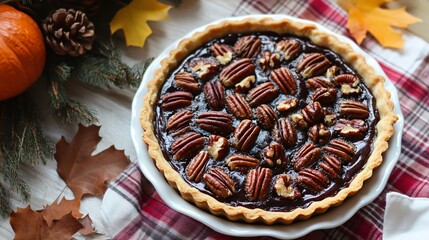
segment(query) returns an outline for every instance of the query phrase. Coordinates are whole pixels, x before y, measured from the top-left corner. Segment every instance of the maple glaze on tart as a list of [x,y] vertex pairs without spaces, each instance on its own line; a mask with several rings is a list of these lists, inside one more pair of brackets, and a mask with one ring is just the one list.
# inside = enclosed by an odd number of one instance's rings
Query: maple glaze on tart
[[[257,31],[242,33],[226,33],[207,40],[200,36],[201,43],[192,50],[174,52],[170,55],[180,55],[180,60],[163,69],[153,82],[156,88],[149,85],[150,92],[144,109],[150,113],[147,118],[142,113],[142,121],[145,131],[145,140],[151,148],[154,139],[157,147],[149,152],[171,185],[177,188],[183,197],[216,214],[222,214],[233,220],[291,223],[294,219],[306,219],[315,212],[325,211],[329,206],[341,203],[347,195],[357,191],[362,183],[380,162],[384,146],[378,146],[381,133],[383,145],[393,132],[392,125],[396,119],[392,113],[392,105],[387,98],[385,90],[373,87],[383,83],[373,72],[372,68],[340,51],[315,43],[314,38],[297,30],[298,34],[275,31],[275,26],[273,31]],[[378,127],[382,121],[391,126],[384,129]],[[380,101],[385,103],[387,109],[380,109]],[[362,66],[371,70],[362,71]]]

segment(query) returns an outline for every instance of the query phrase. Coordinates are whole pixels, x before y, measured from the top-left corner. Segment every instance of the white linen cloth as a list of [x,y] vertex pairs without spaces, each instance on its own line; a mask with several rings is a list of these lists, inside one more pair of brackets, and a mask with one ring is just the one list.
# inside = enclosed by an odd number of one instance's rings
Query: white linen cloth
[[386,200],[386,206],[384,218],[383,240],[418,240],[429,239],[429,198],[414,198],[395,192],[388,192]]

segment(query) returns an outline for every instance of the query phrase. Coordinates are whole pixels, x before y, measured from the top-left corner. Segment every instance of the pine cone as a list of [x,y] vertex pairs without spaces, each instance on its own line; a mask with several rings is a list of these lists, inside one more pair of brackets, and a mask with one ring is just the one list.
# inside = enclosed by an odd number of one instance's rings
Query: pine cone
[[61,8],[55,11],[44,20],[42,24],[45,33],[45,37],[48,45],[54,50],[56,54],[61,55],[79,56],[82,55],[91,49],[95,38],[94,29],[94,24],[87,18],[86,14],[78,10]]
[[101,8],[103,4],[103,0],[53,0],[54,4],[55,7],[60,8],[67,8],[67,9],[71,8],[85,12],[88,16],[92,16],[98,13]]

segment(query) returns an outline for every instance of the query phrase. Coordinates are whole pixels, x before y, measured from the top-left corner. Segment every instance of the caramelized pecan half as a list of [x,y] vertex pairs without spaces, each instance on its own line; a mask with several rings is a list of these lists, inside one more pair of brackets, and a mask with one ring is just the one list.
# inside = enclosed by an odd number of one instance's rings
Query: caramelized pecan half
[[276,47],[278,51],[282,52],[286,61],[294,59],[299,53],[301,50],[301,45],[297,40],[293,39],[287,39],[279,41],[276,45]]
[[230,65],[223,69],[219,76],[221,82],[225,87],[229,87],[234,85],[244,80],[245,78],[250,77],[254,77],[255,71],[255,67],[251,60],[247,58],[244,58],[237,61],[230,64]]
[[327,69],[325,76],[328,78],[334,78],[339,72],[340,74],[341,69],[338,67],[334,65],[332,66],[331,67]]
[[328,177],[332,179],[336,179],[340,178],[340,175],[342,171],[341,165],[341,161],[337,158],[334,156],[327,155],[323,157],[323,162],[322,160],[319,164],[320,168],[324,170]]
[[235,85],[235,92],[243,93],[248,91],[253,85],[256,81],[256,77],[253,75],[245,78],[241,81]]
[[269,191],[272,178],[272,171],[268,168],[262,168],[258,167],[260,168],[250,170],[246,177],[245,188],[247,195],[248,198],[252,201],[257,201],[257,200],[261,201],[265,199]]
[[210,135],[209,137],[209,141],[207,149],[209,153],[212,157],[213,159],[217,160],[225,158],[229,151],[228,140],[224,137],[223,137],[216,135]]
[[336,115],[334,114],[328,114],[330,115],[325,115],[324,119],[324,123],[328,125],[328,126],[332,126],[334,123],[336,119]]
[[258,120],[264,129],[269,129],[273,127],[276,122],[278,118],[278,116],[270,106],[265,104],[263,104],[256,108],[256,113]]
[[306,122],[301,114],[292,114],[291,117],[292,121],[295,122],[296,125],[301,129],[306,129],[308,127],[308,123]]
[[174,79],[177,86],[182,89],[193,93],[199,93],[200,91],[200,86],[196,80],[194,78],[191,73],[185,72],[180,72],[175,75]]
[[321,123],[320,123],[313,126],[309,129],[307,133],[309,137],[314,143],[323,144],[327,143],[331,135],[330,131],[326,129],[326,127]]
[[294,168],[298,171],[299,171],[310,166],[320,158],[322,154],[322,150],[314,145],[313,143],[307,143],[299,150],[295,156],[294,161]]
[[269,82],[266,82],[261,84],[249,91],[247,95],[247,99],[251,107],[255,107],[263,103],[265,103],[269,102],[275,98],[276,98],[279,93],[279,92],[275,87],[273,83]]
[[318,53],[309,53],[311,54],[307,54],[302,58],[297,67],[297,71],[301,73],[301,75],[305,78],[313,77],[314,76],[323,74],[328,69],[331,64],[329,60],[322,54]]
[[368,106],[358,101],[346,100],[347,101],[342,101],[340,104],[339,110],[340,114],[347,116],[350,118],[366,119],[369,115],[369,111]]
[[288,199],[295,199],[301,197],[302,195],[298,188],[297,188],[293,186],[293,182],[291,178],[288,174],[281,174],[276,177],[276,178],[274,186],[274,189],[278,196]]
[[261,68],[265,71],[269,69],[274,69],[278,67],[280,63],[280,55],[276,53],[273,53],[269,51],[266,51],[262,56],[259,61]]
[[243,151],[248,151],[254,144],[258,136],[260,131],[260,127],[255,124],[250,120],[246,119],[246,120],[241,121],[239,125],[236,128],[233,133],[233,136],[231,141],[231,145],[238,150]]
[[207,164],[209,158],[209,154],[205,151],[200,151],[190,162],[186,168],[186,170],[185,170],[189,180],[196,182],[200,182],[202,178],[205,171],[205,168]]
[[209,106],[212,110],[220,110],[224,108],[225,104],[225,91],[223,85],[218,81],[214,82],[216,83],[208,82],[206,83],[204,87],[204,94],[207,102]]
[[186,126],[186,127],[179,129],[175,131],[173,131],[170,133],[173,138],[177,138],[176,137],[181,135],[189,131],[190,130],[191,130],[190,126]]
[[282,144],[286,147],[291,147],[295,145],[297,140],[297,133],[295,129],[295,128],[290,120],[285,118],[281,118],[274,127],[273,132],[273,136],[275,141]]
[[335,123],[337,116],[336,116],[331,108],[324,107],[323,110],[324,116],[325,114],[324,118],[324,122],[327,126],[331,126]]
[[221,198],[226,198],[232,196],[235,192],[235,186],[234,182],[229,175],[219,168],[211,168],[207,173],[203,175],[203,180],[206,185],[212,193]]
[[336,76],[333,80],[337,85],[341,85],[341,91],[344,95],[348,96],[349,95],[356,95],[361,93],[362,91],[362,89],[358,86],[359,84],[359,79],[355,76],[351,74],[343,74]]
[[233,130],[232,121],[232,116],[226,113],[222,112],[212,111],[208,111],[210,112],[204,112],[199,114],[198,119],[196,119],[195,123],[202,129],[207,131],[211,133],[223,134],[227,134],[231,132]]
[[276,84],[279,88],[280,90],[286,94],[295,94],[297,90],[297,85],[295,79],[293,75],[289,69],[285,67],[282,67],[273,71],[272,71],[270,75],[272,79]]
[[259,38],[252,36],[245,36],[238,39],[233,48],[236,53],[243,58],[250,58],[259,53],[260,51],[261,45],[261,41]]
[[302,109],[301,111],[303,118],[308,124],[312,125],[323,119],[324,115],[322,107],[319,102],[313,102]]
[[339,120],[334,127],[334,131],[339,131],[340,136],[344,137],[348,139],[353,139],[360,138],[364,137],[367,131],[367,127],[366,126],[365,121],[358,119],[346,120],[348,119],[339,119]]
[[355,146],[342,140],[336,139],[334,139],[329,142],[328,146],[325,146],[324,149],[325,151],[341,158],[346,161],[351,161],[354,155],[355,151]]
[[226,100],[226,104],[228,108],[229,111],[233,114],[239,119],[251,119],[253,115],[251,108],[243,97],[243,96],[238,93],[234,94],[227,96]]
[[263,149],[263,164],[267,165],[270,167],[276,166],[285,167],[287,163],[287,159],[285,154],[285,150],[283,146],[277,142],[273,142],[268,146]]
[[328,79],[320,77],[315,77],[313,78],[307,79],[305,83],[307,89],[310,90],[315,90],[319,88],[333,88],[335,87],[333,83],[328,80]]
[[362,91],[362,89],[358,86],[357,85],[355,86],[346,84],[342,84],[344,85],[341,85],[341,90],[342,94],[346,96],[353,95],[357,95],[361,93]]
[[174,141],[171,146],[171,152],[172,150],[174,160],[179,160],[193,157],[196,153],[197,153],[204,147],[205,141],[205,137],[195,132],[191,132],[183,135],[179,138]]
[[350,74],[342,74],[335,77],[334,77],[333,81],[338,85],[348,84],[349,85],[354,85],[359,83],[359,79],[354,75]]
[[284,112],[294,108],[298,105],[298,101],[299,102],[297,98],[290,98],[280,102],[277,106],[277,110]]
[[219,63],[213,59],[209,58],[196,58],[198,59],[193,59],[189,64],[189,66],[194,73],[202,80],[206,80],[218,72],[219,68]]
[[168,93],[161,97],[162,102],[161,107],[163,109],[168,111],[172,111],[181,108],[189,106],[192,104],[193,95],[191,93],[183,91],[175,91],[177,92]]
[[212,53],[219,62],[223,65],[227,64],[231,61],[233,56],[233,52],[230,46],[225,44],[216,43],[212,45],[210,49]]
[[260,165],[260,161],[257,159],[249,156],[238,154],[234,154],[227,158],[226,162],[230,170],[232,170],[244,172],[251,168],[252,168],[256,167]]
[[332,88],[318,88],[314,93],[312,96],[312,99],[315,103],[316,101],[318,102],[325,105],[328,104],[335,102],[337,91],[336,89]]
[[297,176],[297,181],[304,187],[312,191],[317,192],[321,191],[329,185],[329,180],[321,171],[314,169],[305,169],[301,171],[300,171]]
[[176,113],[168,119],[167,125],[167,129],[172,132],[181,132],[181,130],[186,131],[188,128],[189,130],[189,124],[191,121],[193,117],[193,115],[191,111],[189,110],[183,110]]

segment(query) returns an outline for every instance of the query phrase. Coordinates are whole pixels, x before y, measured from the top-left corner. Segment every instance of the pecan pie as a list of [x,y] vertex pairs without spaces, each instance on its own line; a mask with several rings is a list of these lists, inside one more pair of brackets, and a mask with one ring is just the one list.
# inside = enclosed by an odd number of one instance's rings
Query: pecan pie
[[361,188],[364,181],[371,177],[373,169],[382,164],[382,154],[388,147],[388,141],[393,133],[393,125],[397,120],[388,91],[383,87],[384,79],[374,73],[373,68],[366,63],[364,57],[353,51],[349,45],[309,24],[298,23],[290,20],[254,19],[250,18],[242,21],[228,21],[212,26],[180,42],[177,48],[164,60],[150,83],[141,116],[141,122],[144,129],[144,140],[148,146],[150,155],[171,186],[177,189],[185,199],[217,215],[222,215],[231,220],[243,220],[248,222],[287,223],[304,219],[338,205]]

